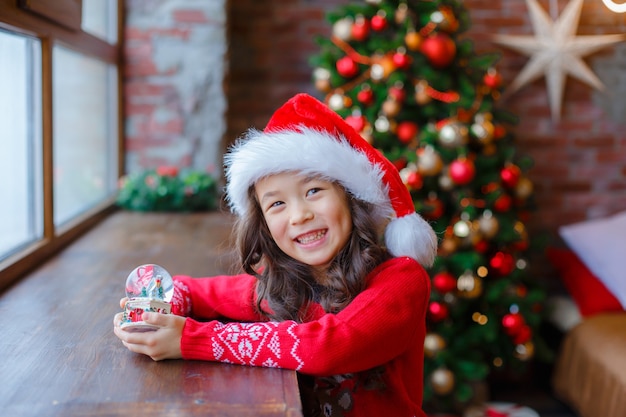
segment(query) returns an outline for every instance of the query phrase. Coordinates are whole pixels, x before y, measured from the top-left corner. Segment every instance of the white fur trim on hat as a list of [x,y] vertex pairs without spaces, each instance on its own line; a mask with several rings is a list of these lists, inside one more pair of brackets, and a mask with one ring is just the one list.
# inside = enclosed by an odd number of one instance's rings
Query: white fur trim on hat
[[379,166],[371,163],[367,156],[353,147],[343,138],[338,139],[325,132],[307,128],[302,128],[296,131],[290,130],[268,133],[252,129],[248,131],[244,138],[236,143],[225,157],[227,188],[227,198],[232,211],[241,216],[245,215],[251,206],[248,197],[248,189],[262,178],[271,174],[294,171],[306,175],[318,175],[337,181],[353,195],[357,198],[372,204],[382,210],[384,216],[392,217],[393,212],[385,184],[382,180],[383,172]]

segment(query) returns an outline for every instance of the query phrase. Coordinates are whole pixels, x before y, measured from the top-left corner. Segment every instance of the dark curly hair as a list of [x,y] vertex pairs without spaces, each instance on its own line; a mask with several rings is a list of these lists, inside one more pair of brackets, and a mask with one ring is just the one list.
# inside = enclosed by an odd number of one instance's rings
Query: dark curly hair
[[[256,197],[254,185],[248,191],[248,197],[253,205],[249,216],[238,218],[235,225],[236,235],[236,245],[242,266],[245,272],[257,277],[257,294],[256,307],[259,313],[272,320],[294,320],[298,322],[306,322],[307,308],[313,301],[319,303],[325,311],[335,313],[346,307],[366,286],[366,276],[379,264],[391,256],[380,243],[381,226],[377,224],[373,214],[376,209],[371,204],[355,198],[339,184],[335,182],[345,192],[352,218],[352,234],[346,245],[333,260],[328,269],[328,278],[322,286],[315,280],[313,268],[286,255],[277,245],[271,235]],[[267,309],[262,306],[267,302]]]

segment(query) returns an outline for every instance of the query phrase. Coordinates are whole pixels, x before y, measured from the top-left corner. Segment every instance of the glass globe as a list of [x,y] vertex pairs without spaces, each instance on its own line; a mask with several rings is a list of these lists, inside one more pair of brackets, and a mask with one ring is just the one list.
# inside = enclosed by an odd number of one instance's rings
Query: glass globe
[[126,294],[129,299],[143,298],[168,302],[171,300],[174,291],[172,276],[162,267],[155,264],[145,264],[137,267],[128,275],[125,288]]

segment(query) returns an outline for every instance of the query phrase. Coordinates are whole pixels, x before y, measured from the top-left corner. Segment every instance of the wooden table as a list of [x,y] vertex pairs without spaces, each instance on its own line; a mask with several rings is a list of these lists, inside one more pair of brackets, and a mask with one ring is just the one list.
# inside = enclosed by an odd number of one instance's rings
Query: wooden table
[[229,215],[217,212],[197,214],[143,214],[120,211],[115,213],[66,249],[0,296],[0,415],[13,417],[76,416],[291,416],[302,416],[295,371],[247,367],[206,362],[177,360],[153,362],[150,358],[129,352],[112,333],[112,317],[119,309],[119,299],[123,296],[126,276],[136,265],[156,262],[173,274],[204,276],[231,272],[233,257],[229,242],[232,219]]

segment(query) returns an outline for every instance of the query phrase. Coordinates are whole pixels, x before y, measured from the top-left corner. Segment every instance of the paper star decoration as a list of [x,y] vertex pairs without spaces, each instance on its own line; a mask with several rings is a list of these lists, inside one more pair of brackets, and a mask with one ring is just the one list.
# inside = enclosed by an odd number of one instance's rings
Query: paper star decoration
[[561,113],[561,106],[566,78],[568,74],[599,90],[604,90],[603,84],[581,58],[585,56],[626,39],[625,35],[618,34],[612,35],[575,36],[580,16],[583,0],[573,0],[569,2],[557,20],[553,21],[535,0],[526,0],[535,36],[494,35],[493,41],[530,57],[530,60],[514,80],[506,93],[510,94],[537,79],[543,74],[546,79],[551,113],[553,121],[559,121]]

